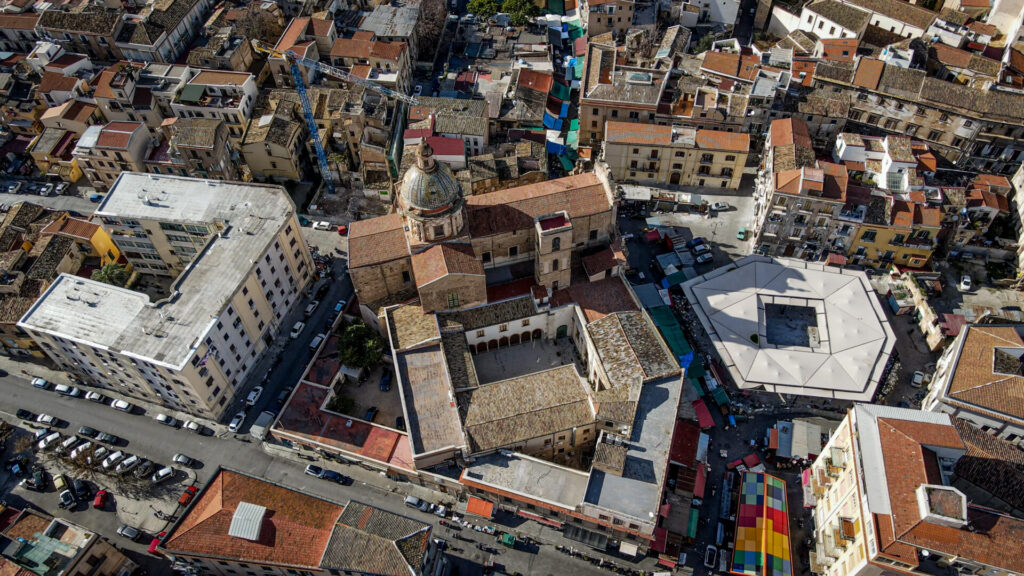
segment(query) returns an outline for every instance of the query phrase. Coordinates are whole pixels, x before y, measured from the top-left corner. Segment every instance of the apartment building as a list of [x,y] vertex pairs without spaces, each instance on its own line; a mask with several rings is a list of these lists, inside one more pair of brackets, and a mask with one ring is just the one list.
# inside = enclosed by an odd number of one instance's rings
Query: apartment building
[[74,149],[73,154],[80,170],[93,187],[103,190],[109,189],[119,177],[122,172],[131,171],[144,172],[146,160],[154,145],[153,138],[143,122],[111,122],[102,126],[90,126],[82,135]]
[[98,61],[115,61],[123,59],[124,55],[116,44],[117,39],[124,24],[123,11],[108,11],[98,7],[91,7],[75,12],[56,9],[45,10],[39,17],[37,27],[47,37],[59,41],[67,52],[85,54]]
[[934,250],[942,219],[941,210],[877,190],[873,190],[857,235],[851,241],[849,251],[850,263],[875,266],[887,266],[891,264],[919,268],[927,264]]
[[[230,576],[256,570],[261,574],[277,576],[336,576],[340,574],[370,574],[384,576],[446,575],[448,560],[431,537],[431,524],[355,501],[337,502],[310,495],[305,492],[222,467],[197,495],[195,504],[171,527],[158,549],[171,559],[175,570],[206,576]],[[275,526],[289,526],[289,530],[273,530]]]
[[798,170],[806,167],[813,168],[816,164],[814,149],[805,122],[795,118],[786,118],[772,121],[764,145],[764,151],[755,186],[755,237],[759,236],[760,230],[767,217],[767,213],[772,206],[771,197],[775,190],[777,173],[785,171]]
[[14,574],[60,574],[64,576],[129,576],[139,567],[112,543],[102,536],[63,518],[55,518],[40,512],[3,505],[0,509],[8,520],[0,536],[3,551],[0,555],[0,562],[6,572]]
[[801,10],[799,30],[812,34],[821,39],[860,38],[866,29],[870,19],[870,13],[834,0],[822,0],[805,5]]
[[936,366],[922,409],[962,419],[984,432],[1019,446],[1024,439],[1024,411],[1019,410],[1013,399],[1016,387],[1024,383],[1024,366],[1022,362],[1024,347],[1024,332],[1019,325],[966,325],[951,344],[945,348]]
[[200,69],[223,70],[242,72],[248,71],[253,62],[253,51],[250,43],[245,36],[233,33],[232,28],[227,28],[218,32],[206,40],[205,44],[192,49],[188,54],[186,62],[189,67]]
[[329,51],[329,57],[332,65],[347,69],[360,76],[367,75],[375,82],[403,93],[410,93],[412,88],[412,79],[411,60],[407,45],[403,42],[385,42],[372,39],[372,33],[360,31],[352,38],[336,39]]
[[372,11],[362,22],[359,26],[360,30],[370,32],[374,35],[375,40],[390,42],[403,42],[407,44],[412,61],[417,61],[419,54],[419,40],[421,35],[420,6],[409,5],[403,6],[381,4],[374,7]]
[[970,497],[961,490],[958,478],[963,462],[977,459],[978,452],[968,456],[968,448],[949,415],[860,403],[850,410],[810,468],[810,490],[814,498],[814,548],[809,554],[810,572],[824,576],[858,576],[888,572],[930,573],[950,568],[973,573],[1021,573],[1024,563],[1017,555],[1006,553],[1007,547],[1016,545],[1016,534],[1024,528],[1024,520],[975,504],[975,490]]
[[666,126],[608,121],[606,125],[603,157],[614,179],[620,182],[635,182],[649,185],[664,184],[738,189],[750,144],[750,135],[676,126]]
[[252,119],[240,144],[241,153],[254,177],[261,181],[271,180],[280,181],[294,181],[302,179],[303,174],[299,158],[304,130],[298,108],[293,102],[284,101],[265,111],[266,113]]
[[758,221],[755,231],[755,243],[758,253],[770,256],[795,257],[814,260],[821,259],[824,251],[829,249],[831,232],[838,225],[838,219],[847,200],[846,196],[849,179],[845,166],[831,163],[820,162],[814,167],[805,167],[775,172],[774,188],[768,197],[764,221]]
[[580,136],[581,143],[590,143],[604,140],[604,127],[608,121],[615,121],[648,124],[654,123],[670,77],[668,71],[618,65],[616,48],[612,45],[588,43],[579,102]]
[[487,112],[487,105],[485,101],[479,100],[438,97],[418,97],[419,105],[409,110],[408,129],[432,129],[434,135],[464,140],[465,154],[469,156],[483,154],[490,143],[490,128]]
[[22,53],[28,53],[32,51],[37,41],[42,39],[37,29],[40,18],[40,14],[29,13],[27,14],[0,14],[0,50]]
[[139,13],[126,18],[118,33],[116,44],[125,60],[168,63],[177,61],[195,38],[213,4],[212,0],[165,0],[158,2],[148,2]]
[[815,67],[813,85],[824,89],[836,97],[848,98],[851,103],[845,130],[853,132],[903,135],[925,142],[935,154],[960,168],[1000,175],[1011,175],[1024,157],[1024,149],[1018,144],[1024,133],[1024,94],[979,89],[929,77],[924,70],[906,68],[865,57],[858,57],[853,65],[841,62],[821,61]]
[[173,115],[179,118],[215,118],[224,120],[228,128],[229,135],[234,142],[243,136],[250,119],[258,92],[254,76],[246,72],[202,70],[186,82],[177,93],[170,106]]
[[580,20],[583,24],[589,37],[593,37],[611,32],[617,37],[624,37],[625,33],[632,27],[635,7],[635,2],[631,0],[584,0],[579,5]]
[[51,128],[68,131],[80,135],[90,126],[103,123],[103,116],[97,105],[78,100],[71,100],[59,106],[47,109],[40,118],[40,122],[44,128]]
[[[282,34],[275,46],[276,51],[294,51],[303,57],[318,61],[326,57],[337,37],[333,21],[328,19],[313,17],[301,17],[292,20]],[[269,55],[268,62],[276,87],[294,87],[290,63],[284,58]],[[318,72],[314,69],[300,66],[299,71],[303,76],[303,81],[308,85],[312,84]]]
[[186,66],[157,63],[117,62],[101,72],[95,86],[93,96],[104,117],[111,121],[142,121],[151,132],[156,133],[164,119],[172,116],[171,103],[193,72]]
[[301,232],[294,205],[281,187],[128,172],[120,174],[94,215],[130,264],[141,273],[173,278],[166,297],[154,301],[146,294],[65,274],[58,277],[18,323],[62,370],[103,388],[206,418],[220,419],[237,391],[251,373],[281,328],[282,318],[296,305],[315,271]]
[[220,180],[238,180],[240,173],[228,136],[227,127],[223,120],[204,118],[169,118],[162,124],[160,142],[148,159],[146,172],[160,174],[174,174]]

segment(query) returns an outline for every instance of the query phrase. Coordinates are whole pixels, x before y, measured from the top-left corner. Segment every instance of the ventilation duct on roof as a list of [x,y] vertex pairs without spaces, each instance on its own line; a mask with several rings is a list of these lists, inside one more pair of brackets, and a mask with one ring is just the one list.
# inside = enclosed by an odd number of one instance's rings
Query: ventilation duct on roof
[[240,502],[236,508],[231,521],[228,534],[233,537],[242,538],[251,541],[257,541],[260,536],[260,531],[266,511],[265,507],[245,502]]

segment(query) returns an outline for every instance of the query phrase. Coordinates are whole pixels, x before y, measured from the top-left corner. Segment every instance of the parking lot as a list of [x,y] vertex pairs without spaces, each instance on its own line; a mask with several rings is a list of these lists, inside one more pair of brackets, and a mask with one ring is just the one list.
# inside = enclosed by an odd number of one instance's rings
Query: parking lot
[[382,366],[370,371],[363,382],[346,379],[339,393],[354,400],[354,406],[346,416],[350,416],[366,420],[367,411],[372,407],[376,407],[378,412],[372,421],[376,424],[396,429],[396,419],[403,415],[400,397],[392,374],[388,390],[381,390],[381,377],[386,369],[390,374],[390,369]]

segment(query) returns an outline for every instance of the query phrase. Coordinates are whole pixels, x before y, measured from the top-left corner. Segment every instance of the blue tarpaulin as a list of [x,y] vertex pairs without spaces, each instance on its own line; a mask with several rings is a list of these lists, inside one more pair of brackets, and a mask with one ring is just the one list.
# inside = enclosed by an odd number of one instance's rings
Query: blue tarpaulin
[[553,117],[549,111],[545,111],[543,118],[543,123],[546,128],[553,130],[561,130],[563,122],[561,118]]

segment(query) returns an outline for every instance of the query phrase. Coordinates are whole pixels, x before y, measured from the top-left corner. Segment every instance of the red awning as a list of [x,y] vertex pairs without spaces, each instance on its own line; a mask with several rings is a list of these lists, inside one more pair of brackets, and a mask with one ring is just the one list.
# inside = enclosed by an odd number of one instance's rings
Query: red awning
[[776,450],[778,449],[778,436],[779,436],[777,428],[771,428],[769,434],[769,449]]
[[671,558],[664,556],[659,556],[657,564],[671,569],[675,568],[677,564]]
[[706,485],[706,467],[701,463],[697,468],[697,472],[693,492],[694,497],[699,498],[704,498],[704,494]]
[[654,528],[654,540],[651,546],[652,549],[658,552],[664,552],[667,539],[667,530],[663,528]]
[[743,463],[742,459],[737,459],[733,461],[728,463],[727,464],[727,469],[732,470],[743,464]]
[[470,496],[467,505],[467,513],[490,519],[493,515],[493,503],[476,497]]
[[699,426],[703,429],[711,428],[716,426],[709,410],[703,401],[698,399],[692,403],[697,415]]
[[558,528],[560,528],[564,525],[560,522],[546,518],[542,516],[521,510],[517,510],[517,514],[522,517],[536,521],[543,524]]
[[659,509],[659,514],[661,517],[668,518],[670,514],[671,506],[670,502],[662,505]]
[[832,265],[841,266],[846,265],[848,260],[846,256],[841,254],[831,253],[827,259],[827,264]]
[[645,233],[644,238],[649,242],[658,242],[661,238],[659,231],[656,229],[652,229]]
[[802,485],[806,486],[810,483],[811,473],[809,468],[801,471],[801,479]]
[[751,453],[744,457],[743,458],[743,462],[748,468],[752,468],[758,465],[760,461],[758,457],[755,453]]

